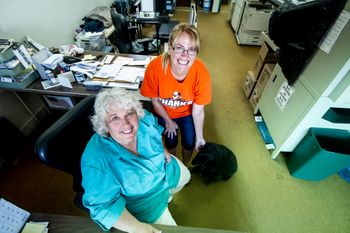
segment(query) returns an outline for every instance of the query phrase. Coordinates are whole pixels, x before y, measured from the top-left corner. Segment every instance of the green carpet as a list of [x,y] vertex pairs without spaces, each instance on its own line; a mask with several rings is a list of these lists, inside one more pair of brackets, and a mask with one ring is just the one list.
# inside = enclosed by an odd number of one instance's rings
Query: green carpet
[[[198,25],[201,35],[201,49],[198,56],[204,61],[212,76],[213,98],[212,104],[206,107],[205,132],[206,140],[226,145],[236,154],[239,168],[237,173],[228,181],[205,186],[197,175],[193,175],[191,184],[185,187],[183,191],[176,195],[170,206],[170,210],[179,225],[213,228],[262,233],[311,232],[325,233],[334,232],[350,232],[350,185],[336,175],[320,182],[311,182],[296,179],[290,176],[283,156],[279,156],[276,160],[272,160],[269,153],[265,148],[254,121],[253,110],[249,102],[245,97],[241,87],[247,72],[254,64],[259,48],[252,46],[241,46],[237,45],[233,30],[227,21],[229,6],[225,5],[218,14],[198,12]],[[185,9],[177,9],[174,16],[186,21],[188,13]]]

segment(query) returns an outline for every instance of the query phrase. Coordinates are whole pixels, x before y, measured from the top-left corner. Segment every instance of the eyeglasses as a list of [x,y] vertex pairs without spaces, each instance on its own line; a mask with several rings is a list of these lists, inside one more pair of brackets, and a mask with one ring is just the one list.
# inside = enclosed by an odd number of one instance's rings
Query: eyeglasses
[[187,52],[188,55],[196,55],[197,53],[197,49],[195,48],[191,48],[187,49],[187,50],[182,47],[178,46],[177,46],[172,49],[176,52],[174,53],[180,54],[184,54],[182,53]]

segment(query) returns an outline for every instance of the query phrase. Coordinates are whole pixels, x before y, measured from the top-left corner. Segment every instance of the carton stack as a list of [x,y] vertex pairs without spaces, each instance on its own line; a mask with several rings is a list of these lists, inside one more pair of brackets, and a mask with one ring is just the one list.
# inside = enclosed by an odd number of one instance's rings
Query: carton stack
[[[249,70],[245,79],[243,83],[242,88],[246,96],[250,101],[253,107],[255,107],[265,87],[270,76],[277,61],[277,57],[275,52],[264,42],[261,47],[255,63],[251,70]],[[254,92],[255,89],[255,94]]]
[[253,108],[255,109],[262,94],[265,88],[273,70],[275,66],[275,63],[266,63],[263,68],[256,83],[249,99],[250,102]]

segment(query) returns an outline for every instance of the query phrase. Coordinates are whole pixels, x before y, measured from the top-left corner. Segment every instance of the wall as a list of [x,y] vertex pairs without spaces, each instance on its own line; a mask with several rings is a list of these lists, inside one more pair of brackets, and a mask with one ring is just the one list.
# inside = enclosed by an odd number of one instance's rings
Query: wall
[[28,35],[29,36],[46,47],[56,46],[74,43],[74,31],[81,23],[82,18],[97,6],[109,6],[114,1],[108,0],[37,0],[0,0],[0,38],[12,38],[20,42]]

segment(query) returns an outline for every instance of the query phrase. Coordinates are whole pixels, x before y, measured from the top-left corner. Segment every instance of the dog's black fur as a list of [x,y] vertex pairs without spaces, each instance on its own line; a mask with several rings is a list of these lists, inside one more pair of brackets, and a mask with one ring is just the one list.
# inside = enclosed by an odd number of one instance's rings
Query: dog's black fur
[[209,184],[213,182],[220,181],[225,181],[229,179],[236,172],[238,167],[236,158],[233,152],[229,149],[223,145],[218,144],[209,142],[207,142],[204,147],[201,148],[197,155],[192,161],[193,169],[192,167],[192,172],[198,172],[202,178],[202,179],[205,184]]

